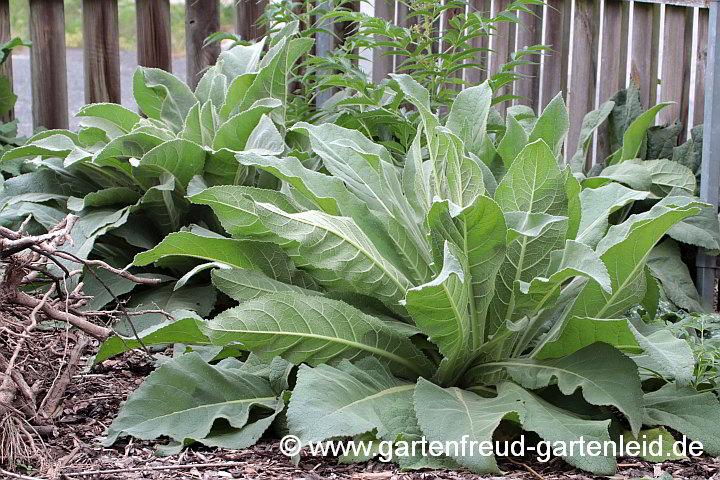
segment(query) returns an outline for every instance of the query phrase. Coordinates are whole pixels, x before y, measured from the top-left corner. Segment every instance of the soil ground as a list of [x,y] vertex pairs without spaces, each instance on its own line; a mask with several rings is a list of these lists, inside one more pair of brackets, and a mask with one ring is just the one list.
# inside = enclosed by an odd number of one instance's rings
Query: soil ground
[[[98,346],[97,342],[90,342],[82,353],[60,402],[50,418],[31,420],[41,435],[35,435],[36,448],[30,457],[11,465],[1,465],[0,478],[37,479],[146,479],[159,480],[184,478],[205,480],[228,479],[342,479],[365,480],[456,479],[492,478],[549,480],[564,479],[584,480],[603,478],[591,476],[570,467],[558,458],[546,464],[518,459],[499,459],[500,467],[507,472],[505,476],[479,476],[461,471],[402,472],[389,465],[374,461],[355,465],[339,465],[335,459],[304,456],[297,467],[278,451],[278,443],[266,439],[253,448],[238,451],[203,448],[189,449],[178,455],[163,457],[155,456],[153,443],[125,440],[108,449],[98,444],[121,404],[152,370],[151,360],[141,352],[130,352],[89,369],[88,360]],[[41,399],[67,369],[67,362],[78,338],[71,331],[34,331],[17,365],[25,380]],[[616,479],[660,478],[666,473],[680,479],[707,479],[720,480],[720,458],[704,457],[660,464],[650,464],[633,458],[621,459]],[[9,359],[16,341],[6,330],[0,333],[0,354]],[[0,327],[5,326],[8,318],[0,311]]]

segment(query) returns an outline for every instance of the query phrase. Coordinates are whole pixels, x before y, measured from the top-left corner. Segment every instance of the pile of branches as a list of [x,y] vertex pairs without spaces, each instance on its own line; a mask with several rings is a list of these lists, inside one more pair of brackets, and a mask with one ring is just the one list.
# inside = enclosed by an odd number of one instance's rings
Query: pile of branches
[[[71,234],[78,217],[69,214],[65,219],[46,234],[30,235],[23,232],[27,222],[16,231],[0,226],[0,333],[10,340],[5,343],[8,348],[0,348],[0,465],[15,465],[30,459],[44,458],[38,451],[42,449],[41,432],[47,428],[51,428],[53,419],[61,409],[62,400],[83,350],[93,338],[103,342],[114,332],[107,326],[118,313],[128,316],[146,312],[128,312],[93,269],[101,268],[136,283],[155,284],[160,280],[137,277],[124,270],[117,269],[100,260],[84,260],[62,248],[73,243]],[[66,324],[68,333],[75,342],[65,365],[61,365],[50,388],[39,399],[40,381],[30,386],[18,367],[33,338],[32,334],[42,319]],[[115,310],[91,311],[81,309],[92,298],[83,294],[82,275],[91,274],[114,298],[117,306]]]

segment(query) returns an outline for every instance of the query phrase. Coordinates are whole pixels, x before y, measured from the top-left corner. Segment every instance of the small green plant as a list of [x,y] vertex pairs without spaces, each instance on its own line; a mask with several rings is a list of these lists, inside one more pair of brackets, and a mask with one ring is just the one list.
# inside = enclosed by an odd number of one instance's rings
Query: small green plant
[[[222,185],[191,195],[192,203],[210,206],[230,237],[216,238],[174,234],[134,259],[138,266],[184,257],[212,259],[233,267],[212,270],[213,285],[240,304],[206,321],[192,318],[161,325],[141,334],[144,344],[181,342],[200,352],[180,355],[160,367],[128,400],[109,430],[108,445],[124,434],[146,439],[168,436],[173,442],[166,452],[194,442],[240,449],[255,442],[271,424],[287,417],[287,428],[304,444],[338,438],[395,442],[426,437],[428,441],[489,441],[497,434],[524,428],[549,441],[612,440],[611,432],[629,430],[637,437],[644,426],[665,425],[702,442],[709,453],[720,452],[720,439],[712,426],[720,417],[720,404],[712,393],[700,393],[690,386],[695,358],[678,355],[670,365],[663,341],[628,322],[627,311],[638,304],[656,310],[658,291],[647,266],[653,248],[671,228],[701,211],[703,204],[688,196],[668,195],[647,211],[610,226],[607,220],[619,200],[613,191],[592,188],[597,196],[589,200],[571,170],[558,165],[569,117],[560,95],[531,123],[509,115],[507,129],[496,145],[487,132],[493,92],[488,83],[463,90],[456,98],[443,125],[433,113],[428,90],[408,75],[393,75],[393,82],[420,115],[419,128],[402,167],[397,167],[389,150],[358,132],[334,125],[295,124],[291,132],[307,137],[308,153],[319,156],[325,173],[306,168],[299,157],[240,151],[236,156],[238,163],[275,177],[284,184],[279,193]],[[498,471],[494,458],[453,451],[438,460],[396,451],[395,460],[405,468],[463,466],[477,472]],[[571,464],[594,473],[614,474],[615,456],[584,456],[575,452],[562,457]],[[642,354],[642,365],[665,369],[675,384],[643,390],[637,355]],[[213,356],[230,347],[251,352],[245,363],[228,358],[212,365],[201,354],[211,344]],[[98,355],[99,360],[133,345],[133,338],[109,340]],[[160,401],[179,389],[186,393],[173,402]]]

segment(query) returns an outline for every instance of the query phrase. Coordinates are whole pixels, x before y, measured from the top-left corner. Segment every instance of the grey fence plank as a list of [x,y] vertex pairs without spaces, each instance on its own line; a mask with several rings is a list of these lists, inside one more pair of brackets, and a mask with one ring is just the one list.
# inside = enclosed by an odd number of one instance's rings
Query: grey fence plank
[[236,0],[235,29],[236,34],[240,35],[243,40],[255,40],[263,36],[266,30],[265,25],[259,25],[258,20],[263,13],[267,5],[268,0]]
[[[606,0],[603,24],[603,37],[601,51],[601,71],[598,88],[599,99],[600,103],[607,101],[614,93],[626,86],[626,75],[629,23],[629,3],[621,0]],[[597,134],[597,161],[601,161],[611,154],[609,143],[609,134],[607,128],[601,127]]]
[[633,16],[633,35],[630,52],[631,58],[631,73],[632,81],[640,90],[643,107],[648,108],[656,103],[657,94],[656,89],[657,87],[659,48],[660,5],[651,3],[641,3],[635,2]]
[[[490,70],[490,76],[502,71],[503,65],[509,62],[511,55],[515,49],[515,41],[516,29],[514,24],[509,22],[500,22],[496,24],[496,29],[491,39]],[[513,0],[493,0],[493,15],[495,16],[499,13],[505,11],[511,4]],[[497,90],[496,95],[498,96],[507,95],[512,93],[512,84],[508,84]],[[497,105],[498,110],[503,116],[508,105],[508,102],[503,102]]]
[[[390,50],[387,46],[373,48],[372,75],[373,82],[379,83],[391,73],[393,72],[393,56],[387,55]],[[375,0],[374,11],[375,17],[382,18],[394,23],[395,15],[395,0]],[[378,40],[383,40],[384,37],[379,36]]]
[[658,116],[659,124],[667,124],[679,120],[683,125],[680,138],[684,138],[688,118],[690,81],[693,16],[693,10],[690,8],[668,5],[665,10],[664,47],[661,84],[660,85],[660,101],[676,102],[662,110]]
[[[486,80],[488,76],[489,48],[489,35],[475,37],[471,41],[471,46],[475,49],[482,49],[475,53],[472,63],[480,64],[482,68],[470,68],[465,71],[465,80],[472,85],[476,85],[481,83]],[[478,12],[485,17],[489,17],[491,13],[491,0],[471,0],[469,9],[470,13]]]
[[694,101],[693,126],[703,124],[704,118],[705,88],[705,79],[708,51],[708,30],[709,10],[705,8],[699,9],[698,22],[698,31],[697,35],[698,39],[696,58],[695,57],[696,67],[696,74],[694,90],[695,94]]
[[550,47],[551,51],[543,57],[543,75],[541,83],[541,105],[543,109],[558,92],[567,92],[569,41],[571,22],[571,0],[547,0],[546,17],[546,35],[543,43]]
[[[540,76],[540,59],[538,55],[524,56],[522,59],[533,63],[522,65],[517,67],[517,71],[522,77],[514,83],[514,95],[522,97],[514,100],[515,104],[527,105],[537,111],[539,106]],[[527,8],[532,11],[532,14],[527,12],[520,12],[519,17],[520,22],[517,27],[517,47],[519,50],[542,43],[542,5],[528,5]]]
[[83,35],[84,59],[85,103],[109,102],[120,103],[121,99],[118,11],[118,0],[83,0]]
[[63,0],[30,0],[30,35],[33,46],[31,50],[31,69],[33,128],[39,127],[67,129],[69,124],[67,79],[64,22],[64,9]]
[[137,0],[136,5],[137,27],[137,54],[138,64],[142,66],[163,69],[171,73],[172,69],[171,54],[172,50],[171,43],[171,25],[169,0]]
[[586,113],[594,109],[595,103],[597,60],[599,40],[599,25],[600,3],[595,0],[576,0],[575,6],[573,48],[570,83],[568,97],[570,120],[570,126],[567,143],[569,151],[575,151],[578,141],[583,118]]
[[219,30],[219,0],[186,0],[185,19],[186,65],[186,73],[187,83],[194,89],[200,79],[205,68],[209,66],[214,65],[220,53],[220,43],[216,42],[208,45],[204,45],[205,39],[211,34]]

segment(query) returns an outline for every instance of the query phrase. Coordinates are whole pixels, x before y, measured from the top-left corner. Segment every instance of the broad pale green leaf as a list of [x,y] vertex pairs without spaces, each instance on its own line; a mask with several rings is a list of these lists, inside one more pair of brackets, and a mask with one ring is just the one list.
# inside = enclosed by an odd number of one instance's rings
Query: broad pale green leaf
[[467,150],[477,154],[480,150],[485,139],[487,120],[492,98],[492,91],[487,81],[479,85],[462,90],[455,99],[452,106],[447,120],[446,127],[462,140]]
[[585,179],[582,183],[584,188],[596,188],[610,181],[613,181],[625,184],[631,188],[638,190],[650,191],[652,186],[652,177],[649,170],[645,168],[642,160],[635,161],[629,160],[616,165],[609,166],[602,170],[598,176]]
[[228,119],[226,122],[219,126],[213,140],[213,150],[227,149],[236,152],[244,150],[247,142],[251,134],[260,121],[262,116],[281,106],[280,100],[272,99],[268,98],[260,101],[254,104],[249,108]]
[[140,198],[140,194],[134,189],[127,187],[112,187],[89,193],[82,198],[70,197],[67,205],[69,210],[79,211],[89,207],[102,207],[114,205],[123,206],[131,205],[137,202]]
[[644,423],[651,426],[660,425],[669,427],[687,436],[691,439],[701,442],[705,453],[712,455],[720,455],[720,432],[717,427],[720,423],[720,404],[714,394],[710,392],[700,393],[690,387],[678,388],[672,384],[667,384],[658,390],[644,394]]
[[431,370],[431,364],[417,348],[404,336],[385,325],[383,321],[363,313],[359,310],[343,302],[317,296],[310,296],[293,292],[281,292],[260,297],[222,313],[204,325],[204,330],[214,344],[225,345],[234,342],[239,342],[262,358],[269,359],[279,356],[295,364],[304,363],[314,366],[344,359],[352,360],[372,356],[389,366],[392,371],[403,376],[427,375]]
[[229,78],[234,78],[243,74],[257,71],[261,55],[265,46],[266,38],[263,38],[258,41],[250,45],[237,45],[221,53],[218,58],[218,62],[222,62],[222,73]]
[[476,197],[485,193],[483,174],[478,164],[464,153],[464,147],[462,141],[446,128],[438,126],[437,130],[438,148],[435,173],[440,180],[439,191],[442,198],[450,199],[455,204],[461,207],[469,205]]
[[[170,360],[153,372],[140,387],[131,394],[111,426],[104,444],[110,446],[121,436],[131,435],[139,439],[149,440],[164,436],[185,444],[195,441],[202,442],[212,431],[214,421],[224,419],[232,428],[239,429],[251,425],[258,415],[265,417],[274,417],[282,406],[283,402],[271,388],[268,379],[238,371],[207,364],[197,353],[189,353]],[[246,441],[236,442],[228,441],[222,442],[224,447],[245,448],[257,441],[258,436],[251,442]]]
[[148,117],[162,121],[176,133],[181,131],[186,117],[192,106],[199,101],[185,83],[166,71],[154,68],[138,67],[133,76],[133,94],[136,102],[140,108]]
[[217,238],[195,234],[188,232],[176,232],[169,235],[159,244],[151,250],[137,254],[133,263],[139,266],[143,266],[160,261],[168,257],[182,256],[196,258],[207,261],[220,262],[238,268],[257,269],[281,281],[291,281],[291,272],[295,269],[288,257],[274,244],[254,241],[225,238]]
[[576,239],[594,248],[607,231],[609,225],[608,220],[610,214],[630,203],[639,200],[644,200],[649,196],[648,192],[642,192],[630,189],[618,183],[613,182],[595,189],[591,188],[584,189],[580,195],[582,210],[580,225]]
[[607,267],[612,283],[612,293],[608,294],[598,285],[592,282],[586,285],[576,302],[571,314],[579,317],[616,318],[622,316],[631,307],[641,302],[645,294],[646,286],[644,271],[646,262],[654,246],[673,225],[684,218],[698,212],[696,204],[689,201],[685,205],[674,207],[657,205],[646,213],[634,215],[620,225],[612,226],[605,237],[600,241],[596,250]]
[[536,351],[533,356],[538,359],[559,358],[573,353],[596,342],[602,342],[619,347],[627,348],[631,347],[633,351],[638,351],[639,347],[635,338],[628,325],[628,319],[624,318],[618,319],[606,319],[582,317],[571,317],[565,323],[562,330],[557,338],[550,342],[542,344],[541,348]]
[[[525,147],[515,160],[496,190],[495,200],[508,218],[508,212],[522,212],[519,217],[566,217],[568,213],[568,201],[565,185],[565,173],[559,169],[556,159],[544,141],[540,140]],[[520,234],[514,237],[508,235],[509,241],[503,263],[500,268],[495,288],[495,296],[490,304],[488,317],[492,327],[487,332],[492,334],[509,320],[515,321],[515,285],[517,281],[529,282],[537,276],[545,276],[550,262],[550,253],[554,250],[561,249],[565,243],[568,224],[566,220],[551,222],[535,236]],[[519,214],[513,213],[510,217],[515,217]]]
[[274,279],[256,270],[232,268],[234,269],[219,269],[213,270],[211,274],[213,285],[219,290],[227,295],[231,298],[241,303],[266,294],[281,292],[294,292],[301,293],[305,295],[318,295],[318,292],[297,286],[290,283],[285,283]]
[[285,148],[285,143],[282,136],[273,122],[267,115],[263,114],[260,119],[257,125],[252,131],[245,146],[245,150],[250,150],[267,155],[274,155],[281,154]]
[[528,143],[529,138],[525,130],[515,117],[508,115],[507,120],[506,131],[497,147],[497,152],[503,160],[505,168],[509,170],[515,159]]
[[660,197],[666,196],[675,188],[686,190],[691,195],[695,192],[696,182],[694,173],[686,167],[674,161],[663,159],[658,160],[647,160],[642,163],[649,170],[653,184],[651,188],[652,193]]
[[203,170],[206,154],[202,147],[192,142],[182,139],[176,139],[161,144],[147,152],[140,160],[139,166],[135,170],[136,176],[142,181],[147,183],[151,179],[150,184],[154,184],[159,171],[167,172],[174,176],[185,189],[193,176],[200,174]]
[[120,105],[112,103],[97,103],[86,105],[79,110],[74,116],[81,117],[81,122],[86,117],[91,117],[103,120],[110,123],[124,133],[129,133],[141,119],[140,115]]
[[559,155],[569,128],[569,114],[563,98],[562,92],[559,92],[547,105],[537,120],[528,140],[531,143],[541,139],[548,145],[556,157]]
[[496,276],[504,257],[506,241],[506,226],[502,212],[497,204],[488,197],[478,196],[471,206],[461,209],[448,202],[435,202],[428,217],[428,221],[434,233],[441,235],[444,240],[452,241],[460,248],[467,260],[467,268],[470,275],[472,290],[470,307],[472,339],[475,348],[482,344],[484,337],[487,308],[493,296]]
[[471,290],[470,279],[465,267],[467,260],[458,247],[445,241],[442,271],[430,282],[407,291],[406,306],[416,325],[430,340],[438,346],[440,352],[452,366],[457,366],[467,358],[472,344],[471,327],[471,318],[468,309],[469,294]]
[[556,297],[559,293],[559,288],[570,278],[579,276],[586,277],[597,283],[608,293],[612,293],[611,282],[607,269],[598,255],[590,248],[579,242],[568,240],[563,250],[557,252],[561,254],[559,265],[555,266],[551,265],[552,274],[547,278],[538,276],[528,283],[520,281],[518,285],[520,292],[516,294],[516,308],[526,309],[537,312],[542,307],[547,306],[550,299]]
[[285,125],[285,113],[288,103],[288,85],[291,71],[299,59],[311,49],[314,42],[312,38],[297,38],[291,39],[283,38],[269,50],[260,63],[257,75],[245,94],[242,101],[238,107],[239,111],[244,111],[257,101],[266,98],[273,98],[281,101],[281,106],[270,116],[280,125]]
[[479,450],[482,445],[486,446],[484,452],[488,451],[487,444],[493,440],[493,434],[503,418],[518,411],[523,405],[512,392],[508,391],[494,398],[484,398],[471,392],[457,388],[442,388],[420,377],[415,388],[414,401],[418,422],[428,441],[451,442],[459,442],[465,437],[468,442],[475,442],[472,454],[469,447],[464,450],[451,448],[445,453],[463,466],[468,468],[475,473],[499,472],[494,455],[483,455]]
[[582,173],[585,167],[585,162],[592,135],[609,116],[615,105],[614,101],[610,100],[601,105],[598,109],[587,113],[583,119],[576,152],[571,159],[570,164],[573,173]]
[[668,299],[679,307],[692,312],[704,312],[704,308],[687,266],[682,260],[680,248],[671,238],[654,247],[651,252],[647,262],[649,268],[654,277],[659,280]]
[[643,372],[643,367],[653,372],[657,372],[668,378],[674,379],[679,387],[683,387],[688,385],[692,379],[695,366],[695,359],[692,349],[686,340],[678,338],[669,331],[664,329],[646,333],[628,323],[635,336],[639,345],[644,349],[644,353],[632,357]]
[[[700,213],[690,216],[677,223],[669,230],[668,235],[677,241],[704,248],[708,250],[713,254],[720,249],[720,225],[718,222],[718,217],[713,207],[709,205],[700,205]],[[676,190],[659,202],[661,204],[672,204],[677,202],[675,193],[680,193],[681,196],[689,197],[690,196]]]
[[570,395],[580,388],[584,399],[593,405],[611,405],[617,407],[627,418],[635,435],[642,427],[642,389],[636,366],[633,361],[608,344],[598,342],[562,358],[543,360],[521,358],[483,364],[480,368],[495,366],[503,367],[514,381],[526,388],[534,390],[545,387],[556,381],[559,389],[566,395]]
[[411,284],[404,274],[383,257],[368,237],[351,218],[328,215],[319,211],[289,213],[269,204],[253,200],[241,194],[230,197],[227,189],[220,199],[211,198],[216,192],[207,191],[192,197],[193,202],[210,204],[226,230],[234,236],[250,236],[260,239],[271,239],[285,250],[299,268],[308,271],[317,283],[328,288],[374,296],[390,306],[398,306]]
[[374,358],[369,357],[360,360],[354,365],[345,359],[336,366],[322,365],[312,368],[302,364],[299,368],[296,385],[288,409],[288,425],[290,432],[298,436],[302,443],[323,441],[335,437],[349,437],[376,430],[376,438],[393,441],[400,435],[417,430],[413,407],[413,396],[414,384],[394,377],[389,370]]
[[566,239],[571,240],[576,240],[580,225],[582,208],[580,195],[583,188],[573,174],[570,167],[565,167],[564,172],[566,177],[565,184],[565,188],[568,201],[568,227],[566,235]]
[[78,162],[92,158],[93,153],[79,145],[72,139],[63,134],[53,134],[37,140],[30,140],[28,144],[11,150],[7,152],[3,155],[2,160],[4,162],[20,158],[37,157],[59,157],[64,159],[64,166],[68,166]]
[[139,341],[135,336],[126,337],[115,335],[105,341],[100,347],[92,363],[97,364],[109,358],[129,350],[153,345],[179,343],[199,345],[211,345],[209,340],[198,327],[196,318],[185,318],[174,321],[164,322],[146,330],[138,332]]
[[[597,442],[601,445],[605,445],[611,441],[608,431],[610,420],[590,420],[557,407],[534,394],[511,382],[504,382],[498,386],[498,396],[503,397],[510,392],[523,403],[523,408],[519,410],[520,422],[525,430],[536,432],[544,440],[553,444],[576,445],[582,442]],[[568,448],[568,455],[561,455],[568,463],[580,469],[598,474],[613,475],[616,471],[615,456],[589,455],[578,452],[573,452]]]
[[[419,283],[430,277],[430,270],[427,259],[428,253],[420,254],[418,246],[408,236],[405,230],[397,227],[396,222],[368,209],[366,204],[353,195],[339,178],[305,168],[299,160],[294,157],[279,158],[265,155],[261,156],[253,153],[241,153],[236,156],[240,163],[266,171],[291,185],[321,210],[329,214],[351,217],[355,222],[371,240],[383,257],[389,260],[408,277]],[[396,226],[390,235],[389,225]],[[419,248],[428,251],[424,242]]]
[[536,213],[521,211],[509,211],[504,214],[508,232],[507,239],[509,243],[519,237],[538,237],[546,232],[550,229],[558,224],[567,224],[568,217],[562,216],[556,216],[543,213]]
[[623,143],[621,161],[629,160],[639,158],[642,146],[645,141],[648,128],[654,123],[657,113],[664,108],[672,104],[672,102],[666,102],[657,104],[636,118],[628,127],[623,136]]
[[103,148],[96,156],[94,162],[102,164],[103,160],[109,159],[114,157],[121,158],[135,158],[140,159],[149,151],[163,143],[163,139],[146,133],[133,132],[114,139]]

